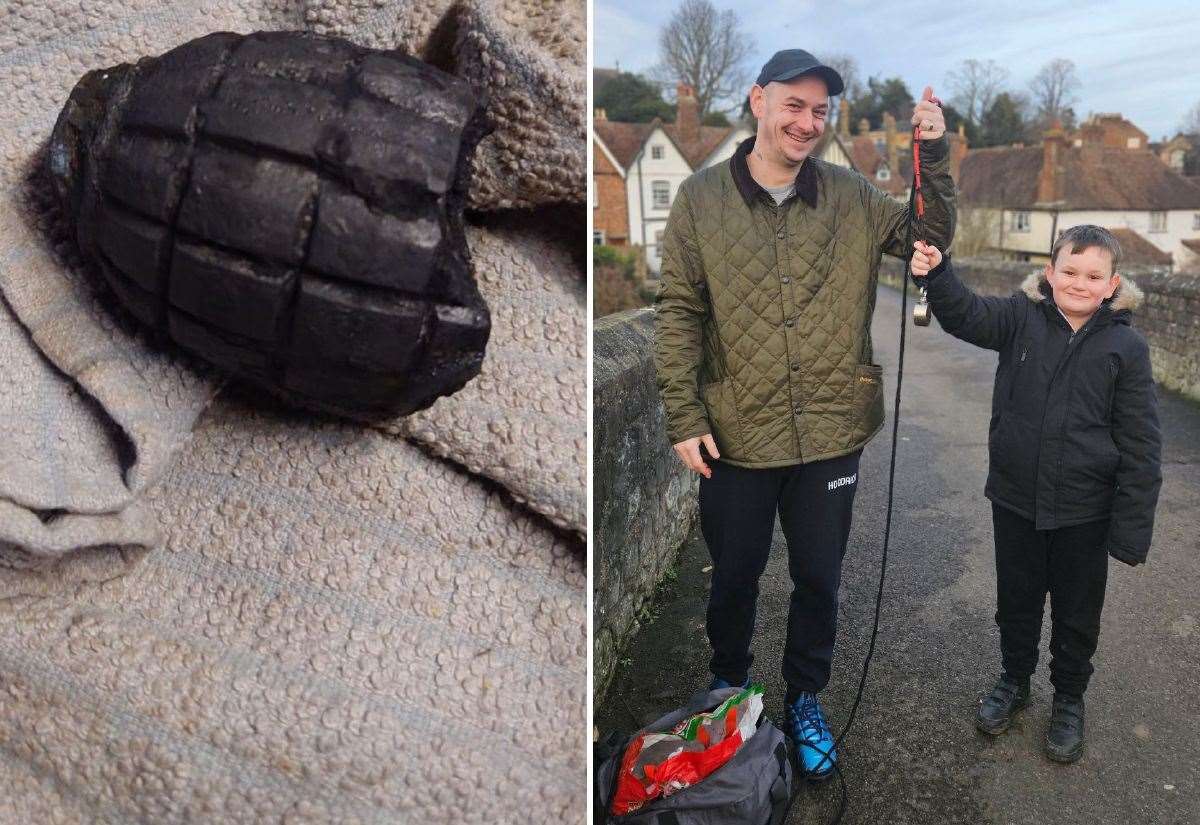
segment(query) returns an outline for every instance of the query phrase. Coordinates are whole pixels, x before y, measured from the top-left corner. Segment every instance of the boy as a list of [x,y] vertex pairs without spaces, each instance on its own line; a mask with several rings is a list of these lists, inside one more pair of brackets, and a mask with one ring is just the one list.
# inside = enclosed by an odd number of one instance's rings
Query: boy
[[1083,752],[1084,692],[1093,669],[1090,661],[1096,647],[1107,574],[1107,555],[1132,566],[1147,559],[1160,483],[1160,439],[1155,392],[1147,343],[1131,325],[1132,310],[1141,302],[1140,290],[1117,274],[1121,247],[1110,232],[1092,224],[1066,229],[1054,243],[1049,265],[1026,279],[1021,291],[1008,298],[977,296],[961,282],[936,248],[917,242],[911,265],[913,277],[927,277],[928,302],[944,330],[961,339],[999,352],[989,435],[989,471],[985,493],[992,503],[998,593],[996,619],[1000,631],[1003,672],[991,693],[981,700],[975,725],[993,736],[1007,729],[1014,713],[1029,702],[1029,679],[1035,670],[1045,596],[1050,593],[1052,622],[1050,680],[1056,689],[1044,753],[1057,762],[1075,762]]

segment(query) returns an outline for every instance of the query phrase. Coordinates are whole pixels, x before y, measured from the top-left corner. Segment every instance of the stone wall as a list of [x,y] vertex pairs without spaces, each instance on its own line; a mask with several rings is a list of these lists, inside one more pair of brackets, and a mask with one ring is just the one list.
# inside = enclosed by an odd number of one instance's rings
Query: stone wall
[[[1171,275],[1165,267],[1131,266],[1122,268],[1122,273],[1136,283],[1145,293],[1145,303],[1134,313],[1134,325],[1148,340],[1156,380],[1163,386],[1182,393],[1200,402],[1200,275]],[[981,294],[1008,295],[1015,291],[1026,276],[1038,266],[1025,262],[964,258],[954,260],[955,271],[970,287]],[[880,278],[886,284],[899,288],[903,270],[903,262],[885,255],[882,264]],[[909,301],[915,301],[916,289],[911,289]]]
[[697,509],[698,478],[679,462],[666,436],[664,411],[657,388],[652,357],[653,309],[644,308],[612,314],[595,321],[593,335],[593,604],[595,701],[599,704],[610,682],[619,653],[638,628],[637,615],[673,562],[693,523]]

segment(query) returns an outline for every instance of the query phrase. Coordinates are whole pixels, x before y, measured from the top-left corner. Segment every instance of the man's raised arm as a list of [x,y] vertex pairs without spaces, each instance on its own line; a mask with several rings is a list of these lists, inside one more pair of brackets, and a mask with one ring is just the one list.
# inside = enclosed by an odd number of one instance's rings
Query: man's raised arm
[[[948,249],[953,239],[956,220],[956,196],[954,183],[950,174],[949,143],[945,136],[945,123],[941,108],[934,100],[931,87],[927,86],[913,112],[912,125],[920,128],[921,191],[925,207],[923,221],[926,242],[943,250]],[[877,229],[880,248],[886,254],[905,259],[912,255],[912,249],[905,246],[909,209],[907,202],[901,204],[873,187],[870,190],[872,198],[871,207]]]

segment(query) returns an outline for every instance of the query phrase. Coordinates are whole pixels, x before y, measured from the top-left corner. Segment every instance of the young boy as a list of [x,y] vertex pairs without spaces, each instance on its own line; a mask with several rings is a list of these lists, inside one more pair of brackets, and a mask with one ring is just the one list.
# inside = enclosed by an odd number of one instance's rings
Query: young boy
[[1029,703],[1029,680],[1036,667],[1045,594],[1051,597],[1050,680],[1056,690],[1044,753],[1057,762],[1074,762],[1083,753],[1084,693],[1093,670],[1091,659],[1097,644],[1109,555],[1131,566],[1146,560],[1160,484],[1160,438],[1155,391],[1147,343],[1131,325],[1132,312],[1142,297],[1133,282],[1117,275],[1121,247],[1110,232],[1092,224],[1066,229],[1054,243],[1049,265],[1026,279],[1021,291],[1008,298],[977,296],[961,282],[936,248],[917,242],[911,265],[913,277],[927,277],[928,302],[944,330],[961,339],[999,352],[989,435],[989,472],[984,494],[992,501],[998,600],[996,618],[1000,632],[1003,672],[991,693],[981,700],[975,725],[993,736],[1007,729],[1014,713]]

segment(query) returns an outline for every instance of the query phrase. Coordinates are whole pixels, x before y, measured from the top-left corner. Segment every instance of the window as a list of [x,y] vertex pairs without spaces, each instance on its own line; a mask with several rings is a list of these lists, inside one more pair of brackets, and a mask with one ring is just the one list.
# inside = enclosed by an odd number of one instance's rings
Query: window
[[597,230],[599,229],[593,231],[593,244],[597,246],[602,246],[605,242],[605,234],[603,230]]
[[655,145],[651,147],[651,159],[659,160],[663,159],[664,155],[664,147],[660,145]]
[[1029,211],[1017,211],[1013,213],[1012,227],[1012,231],[1017,232],[1029,232],[1031,228],[1031,217]]
[[1132,137],[1127,139],[1127,148],[1132,149],[1137,149],[1141,146],[1140,142],[1140,138]]
[[591,196],[593,209],[598,209],[599,205],[598,188],[598,183],[597,179],[593,178],[592,187],[590,195]]
[[1200,230],[1200,213],[1194,213],[1193,218],[1193,224],[1192,226],[1193,230]]
[[1152,211],[1150,214],[1150,219],[1149,232],[1164,232],[1167,230],[1166,211]]
[[880,154],[884,154],[886,151],[885,140],[882,138],[876,138],[874,141],[875,148]]
[[670,205],[670,186],[668,181],[652,181],[652,190],[653,208],[658,209],[667,209]]
[[881,181],[886,181],[890,179],[890,169],[886,166],[880,166],[877,170],[876,175],[877,179]]
[[661,229],[655,232],[655,238],[654,253],[655,257],[661,257],[662,253],[661,249],[664,233]]

